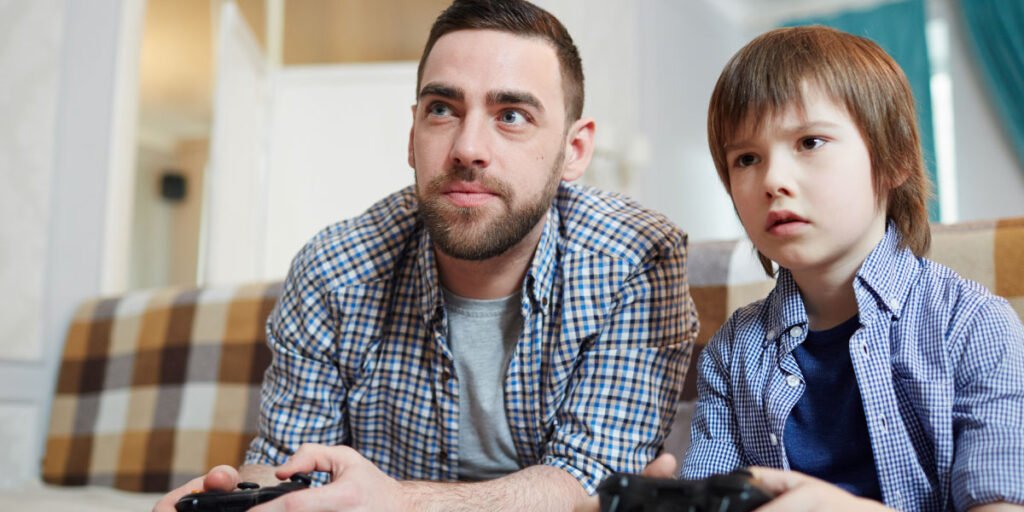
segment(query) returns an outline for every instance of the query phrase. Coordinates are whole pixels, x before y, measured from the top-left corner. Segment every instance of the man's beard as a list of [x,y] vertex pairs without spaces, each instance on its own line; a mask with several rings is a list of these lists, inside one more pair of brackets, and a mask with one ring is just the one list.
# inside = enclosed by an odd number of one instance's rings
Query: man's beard
[[[542,219],[549,209],[561,181],[559,170],[563,157],[561,152],[551,170],[548,181],[538,197],[517,208],[513,205],[515,193],[508,184],[488,175],[483,170],[461,166],[455,167],[445,175],[437,177],[428,183],[424,193],[417,185],[417,194],[420,204],[420,215],[433,242],[440,251],[456,259],[480,261],[501,255],[524,239]],[[444,200],[441,190],[448,183],[456,180],[470,182],[477,181],[493,193],[505,206],[505,211],[492,219],[485,220],[489,213],[484,208],[464,208],[455,206]]]

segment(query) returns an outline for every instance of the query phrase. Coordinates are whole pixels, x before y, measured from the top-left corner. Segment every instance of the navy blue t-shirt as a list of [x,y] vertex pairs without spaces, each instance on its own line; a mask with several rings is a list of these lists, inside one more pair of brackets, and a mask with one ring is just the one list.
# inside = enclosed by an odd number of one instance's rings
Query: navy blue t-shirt
[[837,326],[823,331],[810,331],[806,339],[793,353],[803,374],[805,390],[786,422],[784,434],[786,452],[792,469],[832,483],[858,496],[881,501],[881,494],[862,402],[850,356],[849,340],[860,325],[858,315]]

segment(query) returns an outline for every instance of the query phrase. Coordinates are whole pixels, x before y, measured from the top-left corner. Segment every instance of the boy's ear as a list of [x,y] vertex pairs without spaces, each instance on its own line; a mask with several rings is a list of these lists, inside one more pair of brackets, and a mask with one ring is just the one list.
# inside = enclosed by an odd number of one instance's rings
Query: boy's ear
[[595,121],[589,118],[584,118],[574,122],[568,131],[566,140],[562,174],[562,180],[567,182],[579,179],[584,173],[592,158],[594,149]]

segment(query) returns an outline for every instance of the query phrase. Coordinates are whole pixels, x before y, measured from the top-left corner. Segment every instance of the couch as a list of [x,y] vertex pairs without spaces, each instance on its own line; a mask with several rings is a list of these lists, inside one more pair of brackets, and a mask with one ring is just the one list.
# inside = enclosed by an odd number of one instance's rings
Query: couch
[[[230,287],[148,290],[92,300],[81,305],[68,329],[52,409],[40,483],[0,493],[0,510],[68,510],[91,511],[148,510],[160,494],[219,464],[239,464],[255,429],[260,381],[270,358],[264,335],[264,322],[281,291],[280,282]],[[691,243],[688,262],[691,288],[702,324],[673,430],[665,449],[680,456],[688,443],[689,423],[694,401],[697,353],[733,309],[765,295],[773,283],[764,276],[748,241],[742,240]],[[934,226],[931,257],[1009,299],[1018,314],[1024,317],[1024,223],[1024,217]]]

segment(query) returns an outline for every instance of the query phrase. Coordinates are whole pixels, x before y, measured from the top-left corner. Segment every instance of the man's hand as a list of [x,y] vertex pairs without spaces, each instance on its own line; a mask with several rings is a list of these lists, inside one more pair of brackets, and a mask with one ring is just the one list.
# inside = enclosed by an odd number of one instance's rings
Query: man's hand
[[274,486],[280,483],[273,475],[273,467],[263,465],[245,465],[237,470],[231,466],[221,465],[213,468],[205,475],[194,479],[163,496],[153,509],[153,512],[175,512],[175,505],[180,498],[193,492],[202,492],[217,491],[224,492],[234,490],[240,482],[244,481],[257,483],[262,487]]
[[762,487],[766,490],[778,496],[767,504],[758,508],[756,512],[796,512],[822,510],[839,511],[876,511],[891,510],[880,503],[855,496],[834,485],[798,472],[759,467],[749,468]]
[[275,471],[277,478],[287,479],[294,473],[320,471],[330,472],[332,482],[324,486],[289,493],[252,509],[251,512],[292,512],[296,511],[311,512],[343,510],[347,512],[370,511],[408,511],[413,509],[403,484],[380,471],[376,466],[350,447],[307,444],[302,446],[289,460]]
[[206,475],[194,479],[163,496],[153,508],[153,512],[175,512],[175,505],[180,498],[195,491],[229,491],[235,488],[241,480],[238,471],[231,466],[223,465],[212,468]]

